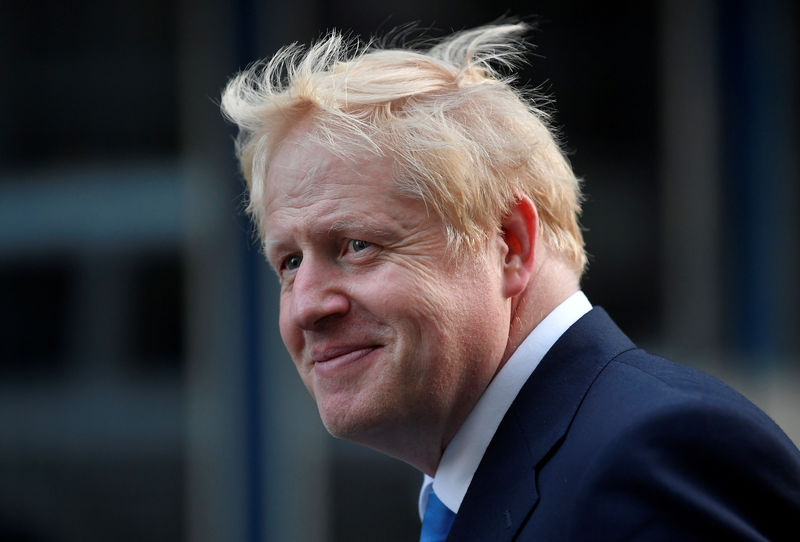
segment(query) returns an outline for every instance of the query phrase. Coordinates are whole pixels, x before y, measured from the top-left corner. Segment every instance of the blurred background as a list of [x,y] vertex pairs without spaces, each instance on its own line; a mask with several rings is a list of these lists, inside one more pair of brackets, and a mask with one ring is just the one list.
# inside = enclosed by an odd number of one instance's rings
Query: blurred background
[[795,442],[800,442],[798,176],[799,118],[798,9],[793,1],[747,0],[631,2],[436,0],[301,0],[291,3],[262,0],[7,1],[0,7],[0,225],[0,541],[290,541],[414,540],[417,535],[416,498],[421,475],[406,465],[327,437],[277,334],[276,281],[263,262],[241,209],[243,185],[233,158],[233,129],[220,118],[216,101],[229,75],[291,41],[308,42],[333,26],[366,36],[415,20],[436,35],[489,22],[507,13],[538,23],[530,37],[537,46],[519,79],[552,95],[566,148],[588,194],[583,219],[592,263],[583,286],[592,302],[604,305],[637,343],[722,377],[770,413]]

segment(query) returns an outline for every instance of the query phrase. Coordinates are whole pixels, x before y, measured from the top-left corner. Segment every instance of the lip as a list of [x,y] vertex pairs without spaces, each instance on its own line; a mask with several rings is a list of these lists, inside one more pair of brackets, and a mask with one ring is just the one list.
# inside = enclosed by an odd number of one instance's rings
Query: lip
[[378,345],[350,345],[346,346],[326,347],[312,350],[311,360],[314,366],[315,372],[331,373],[342,369],[358,362],[365,358],[381,347]]

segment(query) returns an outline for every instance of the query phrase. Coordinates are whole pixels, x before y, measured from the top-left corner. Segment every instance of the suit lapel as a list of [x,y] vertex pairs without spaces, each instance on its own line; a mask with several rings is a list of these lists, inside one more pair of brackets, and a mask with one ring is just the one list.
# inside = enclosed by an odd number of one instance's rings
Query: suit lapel
[[449,540],[489,540],[501,542],[511,540],[534,509],[539,499],[536,483],[536,473],[557,448],[591,384],[609,361],[621,353],[635,347],[601,308],[594,308],[566,331],[550,350],[521,390],[495,434],[475,474],[450,532]]

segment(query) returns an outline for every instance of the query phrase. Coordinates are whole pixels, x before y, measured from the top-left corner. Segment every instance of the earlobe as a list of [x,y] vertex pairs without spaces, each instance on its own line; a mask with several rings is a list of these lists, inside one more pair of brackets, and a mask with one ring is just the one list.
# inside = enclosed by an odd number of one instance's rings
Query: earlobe
[[538,229],[538,215],[534,204],[528,196],[522,195],[517,200],[511,211],[502,221],[503,242],[505,246],[505,254],[503,264],[503,295],[508,298],[516,296],[523,292],[526,287],[533,272]]

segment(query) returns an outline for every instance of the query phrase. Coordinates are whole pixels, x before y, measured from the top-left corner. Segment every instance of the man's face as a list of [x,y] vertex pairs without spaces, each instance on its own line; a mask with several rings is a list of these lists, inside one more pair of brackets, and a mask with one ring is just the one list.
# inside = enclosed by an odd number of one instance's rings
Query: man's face
[[396,456],[426,453],[405,448],[445,446],[497,370],[507,343],[510,305],[502,296],[501,257],[493,240],[481,254],[449,260],[442,221],[428,214],[422,201],[400,196],[395,189],[390,159],[371,156],[362,161],[344,162],[306,138],[307,130],[300,125],[278,147],[266,178],[265,247],[268,259],[281,277],[280,332],[302,379],[316,401],[324,424],[333,435],[366,444]]

